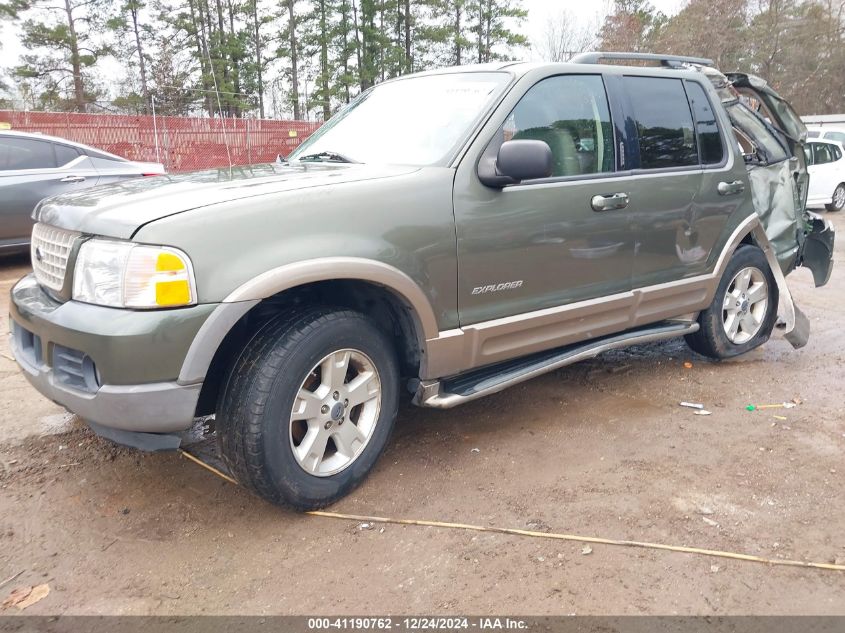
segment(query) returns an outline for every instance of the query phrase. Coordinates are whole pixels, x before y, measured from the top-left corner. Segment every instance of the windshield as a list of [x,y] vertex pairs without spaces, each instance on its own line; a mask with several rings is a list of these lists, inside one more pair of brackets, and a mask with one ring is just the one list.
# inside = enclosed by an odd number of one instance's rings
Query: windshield
[[340,111],[290,155],[289,160],[422,165],[431,165],[444,160],[468,134],[472,127],[509,80],[509,74],[493,72],[467,72],[417,77],[384,83],[366,92]]

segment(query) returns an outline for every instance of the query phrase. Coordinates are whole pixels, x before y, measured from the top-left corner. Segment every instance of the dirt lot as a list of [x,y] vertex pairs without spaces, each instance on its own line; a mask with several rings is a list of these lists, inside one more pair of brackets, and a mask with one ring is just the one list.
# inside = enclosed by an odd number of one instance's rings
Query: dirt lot
[[[148,455],[120,449],[100,440],[29,387],[15,369],[4,337],[0,362],[0,581],[23,572],[0,590],[0,600],[16,586],[49,583],[51,594],[24,612],[35,614],[349,614],[409,613],[626,614],[845,614],[845,573],[781,567],[673,553],[597,545],[585,556],[579,543],[398,525],[362,529],[357,523],[300,515],[274,508],[175,454]],[[841,311],[845,301],[845,238],[840,236],[833,279],[826,288],[814,290],[808,270],[792,274],[790,283],[813,328],[809,346],[796,352],[780,337],[740,361],[715,363],[691,354],[681,341],[615,352],[551,374],[482,401],[444,412],[403,406],[395,437],[375,473],[358,491],[332,508],[340,512],[461,522],[706,547],[771,557],[829,562],[845,560],[845,405],[842,394],[845,336]],[[0,312],[5,313],[9,287],[26,269],[25,259],[0,261]],[[789,410],[744,411],[748,403],[775,403],[800,397],[802,404]],[[714,414],[704,418],[678,406],[680,400],[704,402]]]

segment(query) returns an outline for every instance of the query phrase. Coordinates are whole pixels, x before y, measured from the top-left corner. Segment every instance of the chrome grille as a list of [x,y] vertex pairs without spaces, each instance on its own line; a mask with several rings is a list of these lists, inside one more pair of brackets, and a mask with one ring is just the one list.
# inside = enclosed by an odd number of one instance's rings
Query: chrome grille
[[74,241],[80,234],[76,232],[68,231],[37,223],[33,228],[31,243],[31,257],[33,269],[37,280],[42,285],[54,291],[59,291],[63,288],[69,255]]

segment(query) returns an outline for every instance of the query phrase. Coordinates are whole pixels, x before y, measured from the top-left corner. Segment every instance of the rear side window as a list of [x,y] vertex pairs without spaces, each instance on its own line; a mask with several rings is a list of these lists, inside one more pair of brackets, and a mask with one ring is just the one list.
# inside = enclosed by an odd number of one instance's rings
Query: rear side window
[[640,148],[640,166],[644,169],[654,169],[684,166],[695,166],[699,164],[692,116],[681,79],[670,78],[642,77],[626,76],[623,81],[633,107]]
[[0,171],[32,169],[56,168],[56,161],[52,145],[50,142],[25,138],[0,137]]
[[500,133],[504,141],[515,139],[542,140],[551,147],[553,158],[553,177],[566,177],[614,171],[613,133],[608,103],[603,81],[600,75],[570,75],[551,77],[541,81],[528,90],[503,124]]
[[703,87],[698,83],[690,81],[686,83],[687,92],[694,116],[696,130],[698,138],[699,151],[702,164],[708,165],[721,163],[724,156],[723,148],[715,113]]
[[824,134],[823,138],[840,142],[845,143],[845,133],[836,131],[831,131]]
[[102,161],[106,161],[114,163],[124,163],[129,162],[127,159],[107,153],[88,148],[87,152],[89,156],[93,159]]
[[56,164],[61,167],[76,159],[81,154],[78,150],[72,147],[64,145],[58,144],[54,145],[56,156]]
[[822,143],[813,143],[814,157],[813,164],[824,164],[833,162],[837,159],[834,152],[835,146]]

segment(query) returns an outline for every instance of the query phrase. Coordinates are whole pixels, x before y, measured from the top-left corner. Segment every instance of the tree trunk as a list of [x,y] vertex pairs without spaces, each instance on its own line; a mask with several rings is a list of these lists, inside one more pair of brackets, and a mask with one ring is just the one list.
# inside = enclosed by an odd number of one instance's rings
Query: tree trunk
[[320,56],[320,64],[321,68],[320,77],[323,106],[323,120],[326,121],[331,117],[331,105],[330,101],[328,47],[327,19],[326,12],[326,0],[319,0],[320,14],[320,41],[321,45]]
[[493,9],[491,5],[493,0],[487,0],[488,9],[486,15],[486,41],[484,62],[491,62],[491,40],[492,18]]
[[362,92],[367,86],[364,74],[361,38],[359,33],[358,14],[356,0],[352,0],[353,12],[353,20],[355,36],[355,41],[357,61],[357,65],[359,77],[359,83]]
[[[380,69],[379,72],[382,82],[385,80],[385,48],[383,45],[378,47],[378,57]],[[379,23],[379,34],[385,34],[384,2],[380,2]]]
[[146,66],[143,48],[140,36],[138,6],[133,4],[130,9],[132,18],[136,44],[136,48],[139,60],[139,68],[142,91],[144,102],[144,107],[143,112],[146,113],[150,105],[150,97],[146,74]]
[[403,16],[402,9],[402,0],[396,0],[396,14],[395,37],[393,45],[397,55],[397,60],[395,64],[395,75],[403,75],[404,64],[402,40],[402,20]]
[[343,39],[342,46],[342,61],[344,72],[344,77],[343,81],[345,93],[345,102],[349,103],[351,99],[349,76],[349,41],[348,37],[349,31],[349,17],[348,13],[349,7],[347,0],[343,0],[341,7],[341,30]]
[[82,73],[82,68],[79,50],[78,39],[75,28],[75,20],[73,16],[73,9],[70,0],[65,0],[65,10],[67,16],[71,54],[72,75],[74,87],[74,101],[76,112],[86,112],[86,103]]
[[405,12],[404,18],[405,40],[405,63],[406,67],[405,72],[410,74],[413,70],[413,64],[411,40],[411,21],[410,0],[405,0],[404,8]]
[[195,16],[193,1],[189,1],[190,8],[200,54],[201,67],[203,70],[203,80],[204,98],[209,116],[213,117],[215,113],[215,101],[213,92],[215,71],[211,57],[209,48],[208,37],[206,33],[206,26],[211,31],[210,18],[207,5],[204,8],[202,2],[198,3],[197,8],[198,16]]
[[455,53],[456,65],[461,65],[462,59],[461,32],[462,27],[461,22],[462,12],[462,8],[460,4],[460,0],[455,0]]
[[483,63],[483,43],[482,45],[483,37],[484,11],[484,4],[483,0],[479,0],[478,5],[478,25],[477,30],[478,63]]
[[287,0],[287,4],[289,19],[288,32],[291,62],[291,99],[293,106],[294,120],[301,120],[301,114],[299,94],[298,55],[298,46],[296,30],[296,18],[294,8],[295,0]]
[[256,65],[257,83],[260,118],[265,118],[264,99],[263,70],[261,44],[258,13],[258,0],[253,0],[252,5],[253,12],[254,41],[256,60]]
[[[229,95],[231,106],[231,113],[235,116],[240,116],[241,112],[241,106],[240,63],[240,48],[232,46],[230,56],[232,65],[231,74],[231,82],[233,95]],[[231,0],[227,0],[227,5],[229,21],[229,34],[232,39],[235,39],[235,8]],[[229,45],[228,38],[224,38],[224,44]]]
[[221,83],[221,77],[224,89],[231,85],[230,79],[229,66],[224,54],[226,37],[225,22],[225,16],[222,4],[222,0],[215,0],[218,30],[214,49],[216,60],[222,72],[215,75],[218,77],[217,84],[218,98],[226,103],[225,107],[227,115],[231,116],[233,114],[232,109],[231,95],[224,95],[220,93]]

